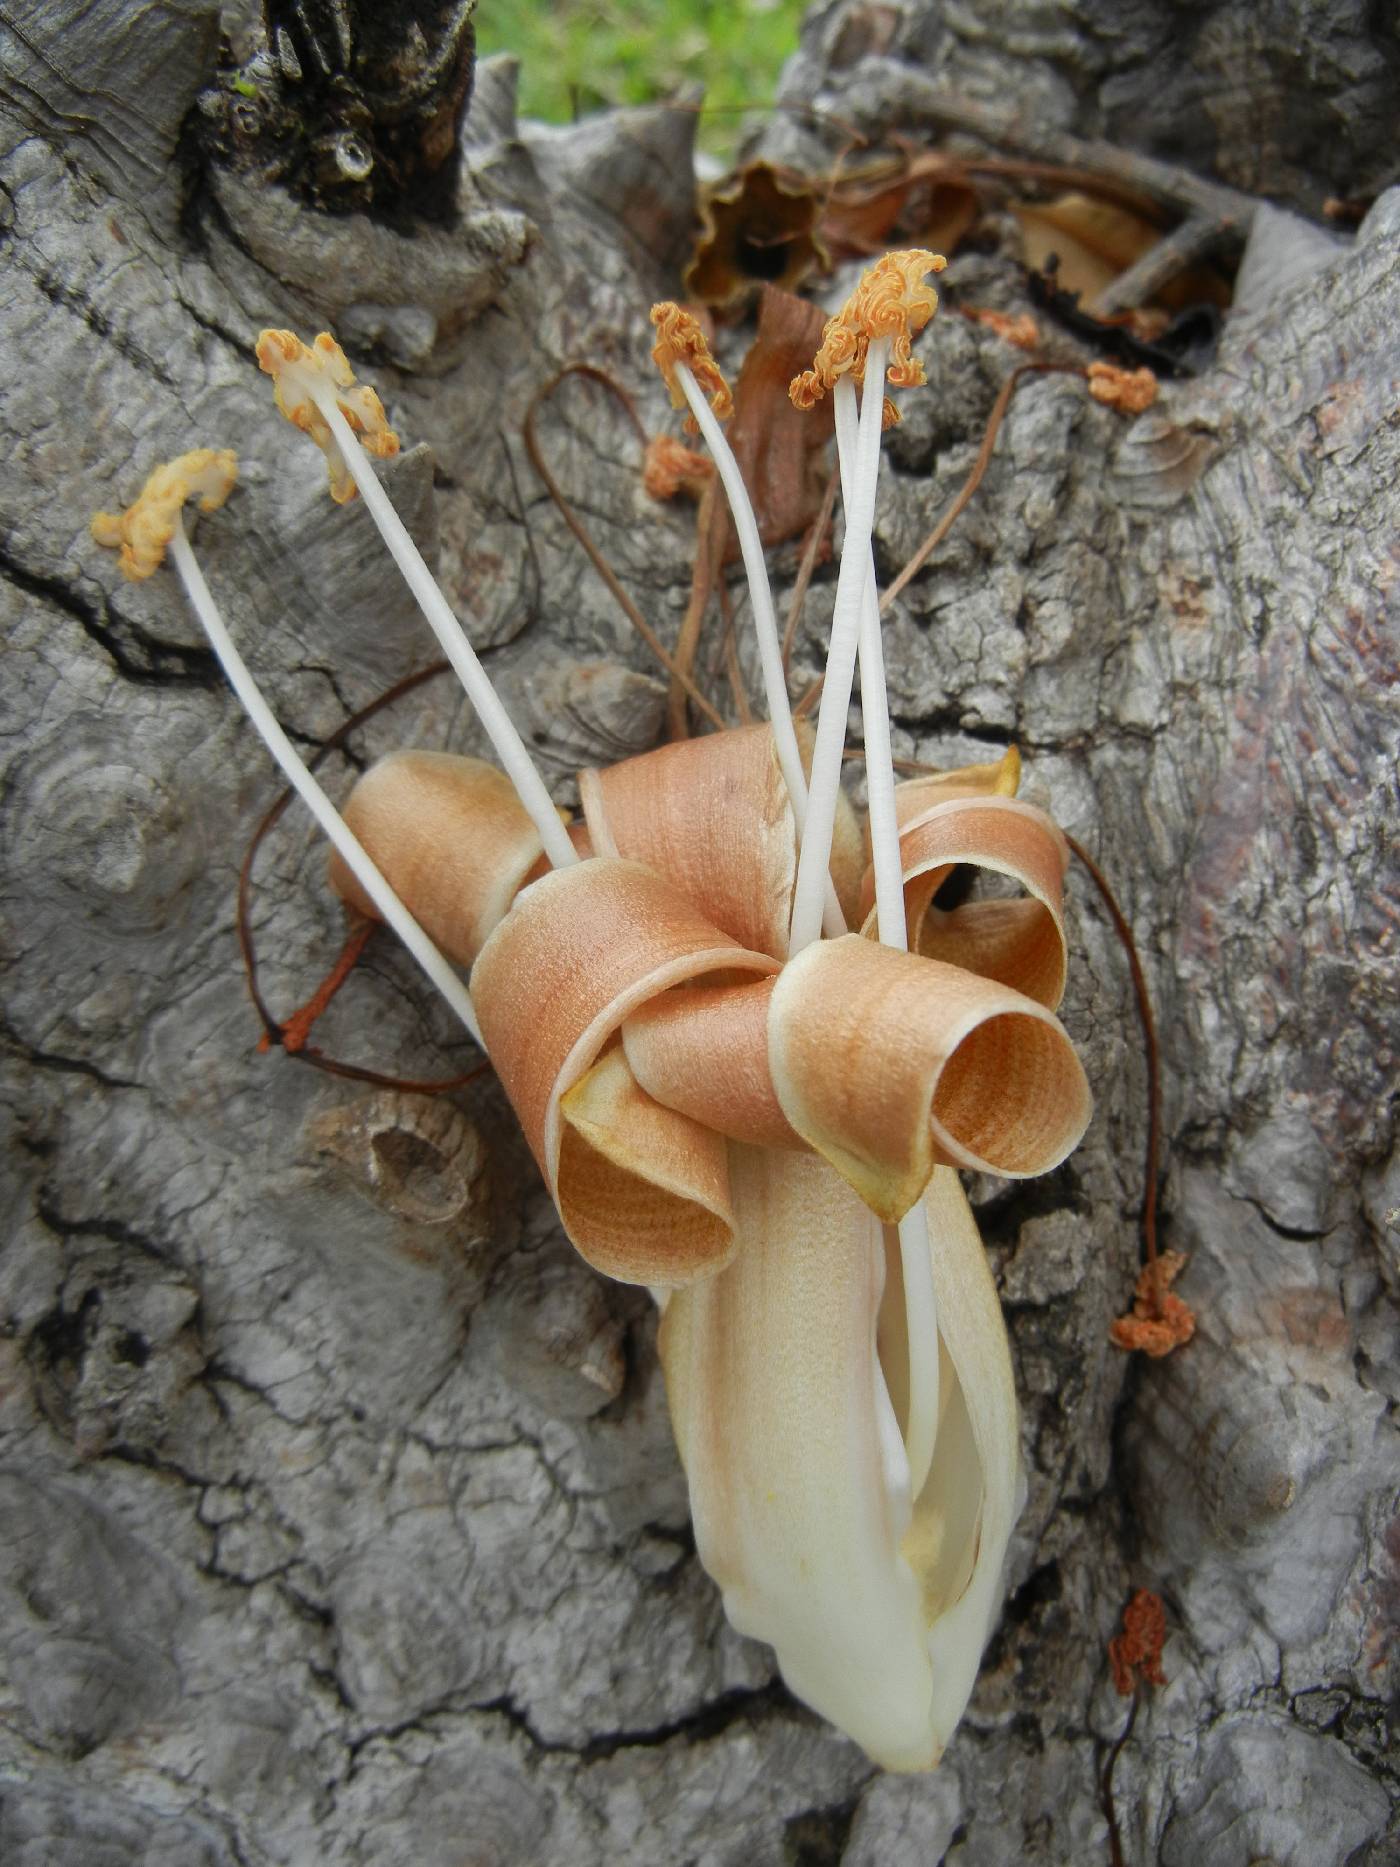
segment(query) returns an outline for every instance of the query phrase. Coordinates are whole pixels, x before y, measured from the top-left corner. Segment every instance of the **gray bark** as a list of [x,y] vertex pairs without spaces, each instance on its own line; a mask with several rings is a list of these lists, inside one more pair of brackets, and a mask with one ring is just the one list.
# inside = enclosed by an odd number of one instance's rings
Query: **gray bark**
[[[529,472],[518,429],[536,383],[574,357],[607,366],[662,426],[645,321],[690,233],[690,116],[662,111],[516,133],[508,68],[480,71],[456,233],[398,234],[174,161],[215,51],[210,5],[51,6],[0,28],[0,184],[6,209],[0,595],[5,631],[6,1242],[1,1260],[0,1860],[37,1863],[811,1863],[1055,1863],[1108,1858],[1096,1777],[1125,1717],[1104,1654],[1131,1587],[1153,1585],[1168,1602],[1167,1688],[1145,1700],[1116,1778],[1129,1860],[1371,1867],[1396,1858],[1397,1335],[1400,1157],[1394,1150],[1396,639],[1400,194],[1380,201],[1355,242],[1230,326],[1215,367],[1130,423],[1058,377],[1019,390],[983,489],[887,627],[898,750],[941,761],[1020,743],[1032,788],[1109,869],[1142,945],[1166,1045],[1166,1243],[1186,1251],[1198,1339],[1163,1364],[1131,1367],[1105,1334],[1133,1284],[1145,1119],[1141,1053],[1121,954],[1090,890],[1077,887],[1069,1029],[1082,1043],[1100,1112],[1080,1153],[1041,1185],[974,1189],[1014,1334],[1031,1496],[1012,1553],[1008,1606],[962,1732],[934,1777],[887,1778],[785,1695],[766,1651],[732,1635],[693,1553],[644,1298],[591,1276],[568,1249],[490,1079],[443,1101],[341,1083],[256,1051],[231,920],[242,843],[274,781],[168,575],[123,586],[86,523],[132,498],[151,463],[202,443],[239,448],[242,490],[195,538],[211,582],[288,729],[312,743],[432,650],[357,506],[333,510],[307,443],[274,418],[250,345],[261,324],[330,325],[391,361],[368,370],[410,446],[386,480],[567,801],[570,769],[650,744],[660,725],[655,672]],[[694,522],[647,504],[632,434],[603,394],[573,383],[541,424],[559,475],[662,633],[684,606]],[[921,344],[931,375],[890,444],[876,546],[886,575],[902,564],[967,472],[1009,354],[988,332],[942,317]],[[468,1068],[474,1052],[384,940],[317,1032],[328,1051],[417,1079]],[[290,1009],[339,941],[315,839],[289,818],[261,865],[256,920],[269,997]],[[482,750],[467,708],[439,681],[363,732],[329,779],[398,742]],[[792,82],[837,103],[848,80],[827,63],[852,10],[817,17]],[[947,275],[969,300],[1016,306],[1018,272],[1003,257],[969,256]],[[1035,101],[1006,29],[971,32],[958,39]],[[835,584],[824,570],[807,607],[798,674],[814,671]],[[876,109],[879,70],[849,76]]]

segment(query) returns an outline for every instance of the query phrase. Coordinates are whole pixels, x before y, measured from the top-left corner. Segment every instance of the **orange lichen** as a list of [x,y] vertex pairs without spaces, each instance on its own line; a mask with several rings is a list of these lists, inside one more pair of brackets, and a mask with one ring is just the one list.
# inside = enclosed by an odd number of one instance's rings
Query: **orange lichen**
[[264,329],[257,340],[256,355],[260,368],[274,379],[276,405],[286,419],[311,438],[327,458],[332,498],[342,504],[356,497],[356,483],[311,389],[314,382],[330,395],[366,452],[378,458],[391,458],[399,452],[399,437],[389,426],[382,403],[372,386],[356,383],[354,373],[341,348],[329,333],[320,333],[309,348],[289,330]]
[[185,501],[197,496],[201,512],[211,513],[223,505],[237,480],[237,459],[233,450],[196,449],[158,466],[150,473],[138,498],[121,514],[97,513],[91,521],[90,531],[97,544],[120,551],[119,566],[124,576],[133,581],[149,578],[163,561]]
[[1182,1253],[1165,1251],[1144,1266],[1137,1280],[1132,1314],[1115,1319],[1110,1326],[1110,1338],[1115,1345],[1127,1351],[1140,1350],[1156,1360],[1192,1339],[1196,1325],[1195,1314],[1186,1303],[1169,1289],[1187,1261]]
[[659,434],[649,439],[645,452],[643,478],[645,490],[650,497],[659,500],[670,500],[681,494],[698,499],[714,475],[714,467],[710,458],[669,435]]
[[1167,1682],[1160,1663],[1166,1631],[1164,1607],[1160,1597],[1144,1588],[1137,1591],[1123,1611],[1123,1631],[1110,1640],[1108,1651],[1115,1687],[1122,1696],[1132,1696],[1140,1679],[1145,1685],[1164,1686]]
[[[658,335],[651,354],[665,381],[675,409],[689,408],[684,391],[676,375],[677,365],[684,365],[691,373],[718,420],[726,420],[732,412],[733,403],[729,386],[712,355],[700,324],[694,315],[671,300],[653,305],[650,316]],[[693,416],[688,414],[684,425],[687,432],[694,434],[700,432]]]
[[[912,355],[912,337],[928,323],[937,306],[937,293],[923,282],[929,271],[943,271],[947,261],[941,256],[918,248],[886,254],[862,276],[860,283],[840,311],[827,321],[813,367],[794,378],[788,391],[795,406],[808,410],[846,374],[858,385],[863,383],[870,342],[880,337],[891,341],[887,378],[892,387],[913,387],[927,381],[922,363]],[[899,419],[892,403],[885,402],[883,425],[887,427]]]
[[1090,394],[1099,401],[1124,413],[1133,414],[1141,413],[1155,402],[1158,391],[1158,381],[1152,370],[1145,367],[1131,371],[1097,360],[1088,366],[1087,375]]
[[1027,351],[1037,351],[1042,341],[1040,328],[1034,317],[1027,313],[1014,315],[987,308],[964,305],[959,307],[964,317],[988,329],[1008,343]]

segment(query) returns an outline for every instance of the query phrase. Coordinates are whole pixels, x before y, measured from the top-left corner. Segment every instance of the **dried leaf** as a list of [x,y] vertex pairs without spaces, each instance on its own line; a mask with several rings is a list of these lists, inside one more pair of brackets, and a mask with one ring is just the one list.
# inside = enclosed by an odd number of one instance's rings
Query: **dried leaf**
[[764,283],[791,289],[815,269],[825,269],[829,258],[815,231],[821,208],[820,195],[803,177],[765,162],[754,162],[729,177],[701,196],[702,234],[682,279],[687,297],[716,308],[734,304]]

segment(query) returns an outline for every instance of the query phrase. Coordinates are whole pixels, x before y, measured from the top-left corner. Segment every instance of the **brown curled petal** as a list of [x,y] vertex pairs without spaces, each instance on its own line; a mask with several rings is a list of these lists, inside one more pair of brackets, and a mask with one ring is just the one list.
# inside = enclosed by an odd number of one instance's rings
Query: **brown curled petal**
[[794,821],[769,725],[762,724],[674,743],[611,767],[580,772],[579,787],[584,815],[597,852],[642,862],[669,879],[707,920],[745,947],[784,957],[797,852]]
[[[344,809],[344,819],[440,949],[460,965],[469,966],[542,856],[540,836],[506,774],[484,761],[434,751],[406,750],[381,759],[357,783]],[[371,918],[379,918],[371,901],[338,854],[332,852],[327,869],[331,886],[348,905]]]
[[896,817],[901,829],[936,804],[963,798],[990,796],[1014,797],[1020,784],[1021,764],[1018,748],[1011,744],[998,760],[954,768],[944,772],[932,772],[901,781],[895,787]]
[[741,983],[679,987],[650,1001],[623,1024],[623,1047],[636,1079],[651,1096],[723,1135],[758,1146],[804,1146],[784,1115],[773,1088],[768,1059],[767,1021],[773,978]]
[[726,1144],[721,1135],[653,1099],[637,1084],[621,1047],[614,1044],[560,1100],[561,1130],[556,1195],[565,1227],[572,1238],[589,1240],[588,1260],[604,1273],[624,1281],[651,1284],[675,1283],[678,1262],[690,1266],[693,1274],[721,1269],[733,1253],[734,1239]]
[[[688,1209],[693,1195],[676,1191],[664,1159],[649,1180],[656,1196],[637,1191],[635,1205],[650,1227],[619,1256],[613,1227],[601,1224],[593,1201],[566,1208],[561,1197],[562,1101],[595,1064],[629,1015],[659,993],[714,972],[770,973],[776,962],[761,952],[747,950],[712,925],[670,881],[638,864],[600,856],[548,874],[524,891],[484,945],[472,971],[471,988],[486,1046],[575,1245],[594,1267],[626,1280],[677,1284],[716,1268],[730,1244]],[[638,1142],[627,1155],[639,1176],[650,1178],[644,1150]],[[608,1156],[617,1164],[620,1144]]]
[[779,1101],[794,1129],[831,1162],[879,1216],[893,1223],[913,1204],[939,1161],[1014,1178],[1043,1173],[1059,1163],[1080,1140],[1092,1109],[1084,1073],[1065,1031],[1042,1005],[996,982],[852,935],[812,944],[787,964],[774,989],[769,1018],[770,1067]]
[[[1027,994],[1053,1011],[1063,995],[1067,963],[1061,892],[1069,855],[1061,832],[1043,812],[1019,800],[995,795],[950,800],[933,806],[901,827],[900,844],[910,942],[923,955],[961,966]],[[957,864],[970,864],[1012,877],[1032,896],[1032,903],[978,902],[946,914],[931,906],[939,887]],[[866,913],[865,932],[873,929],[873,910]]]

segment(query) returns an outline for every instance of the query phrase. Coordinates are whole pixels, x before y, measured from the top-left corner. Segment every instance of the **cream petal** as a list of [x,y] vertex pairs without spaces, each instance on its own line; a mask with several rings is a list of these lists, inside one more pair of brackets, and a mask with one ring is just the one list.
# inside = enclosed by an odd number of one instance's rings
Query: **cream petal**
[[828,1166],[813,1157],[732,1147],[731,1186],[739,1249],[721,1275],[670,1295],[659,1338],[676,1438],[687,1473],[699,1551],[737,1630],[771,1643],[789,1687],[891,1770],[924,1770],[936,1765],[964,1709],[1000,1599],[1002,1565],[1017,1506],[1019,1459],[1014,1391],[1005,1330],[979,1236],[955,1174],[937,1172],[927,1197],[931,1260],[939,1307],[942,1370],[938,1429],[929,1476],[913,1509],[890,1385],[901,1403],[908,1383],[896,1352],[888,1384],[875,1341],[900,1344],[905,1334],[897,1266],[888,1291],[882,1230]]
[[790,1689],[889,1768],[930,1769],[942,1751],[931,1721],[933,1682],[921,1626],[918,1582],[897,1546],[908,1517],[907,1464],[876,1356],[875,1328],[884,1276],[881,1227],[825,1163],[810,1156],[732,1146],[730,1175],[738,1246],[734,1260],[719,1276],[674,1292],[661,1323],[661,1348],[676,1439],[688,1478],[699,1554],[723,1592],[726,1611],[736,1630],[771,1643]]

